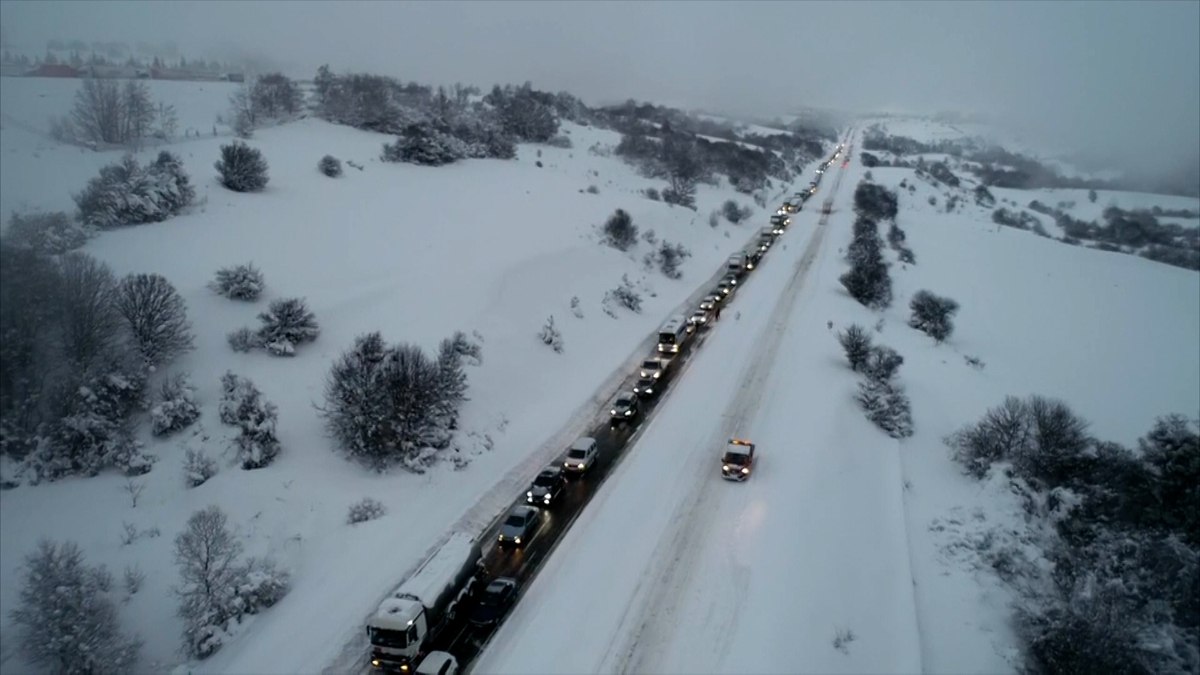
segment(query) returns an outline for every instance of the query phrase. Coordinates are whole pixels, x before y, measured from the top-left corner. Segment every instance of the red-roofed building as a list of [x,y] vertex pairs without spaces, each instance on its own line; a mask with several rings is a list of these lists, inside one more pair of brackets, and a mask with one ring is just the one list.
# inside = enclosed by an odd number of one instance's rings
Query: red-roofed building
[[43,64],[28,72],[26,76],[40,77],[76,78],[81,76],[81,71],[69,65],[59,64]]

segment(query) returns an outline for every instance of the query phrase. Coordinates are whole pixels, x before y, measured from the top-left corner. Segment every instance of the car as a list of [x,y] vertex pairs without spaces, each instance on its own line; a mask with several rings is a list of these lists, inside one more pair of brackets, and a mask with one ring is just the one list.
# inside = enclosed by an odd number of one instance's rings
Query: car
[[735,285],[725,280],[722,280],[717,287],[721,294],[727,299],[730,294],[736,289]]
[[773,236],[768,235],[768,236],[760,238],[757,247],[757,252],[761,254],[766,252],[769,249],[773,242]]
[[542,470],[535,478],[526,494],[526,500],[528,504],[548,507],[559,500],[565,486],[565,479],[561,466],[553,465]]
[[728,282],[730,285],[735,286],[738,284],[738,279],[737,275],[731,273],[727,274],[722,278],[721,283]]
[[610,411],[611,420],[613,424],[622,424],[634,420],[640,413],[640,404],[639,406],[637,395],[632,392],[627,392],[621,394],[616,398]]
[[689,318],[689,323],[693,331],[694,330],[707,323],[709,316],[709,312],[703,309],[697,309]]
[[799,209],[799,203],[789,200],[784,202],[782,208],[787,213],[796,213]]
[[515,579],[507,577],[499,577],[490,581],[482,592],[478,603],[471,610],[468,616],[468,623],[478,627],[486,627],[495,625],[514,604],[517,596],[518,583]]
[[569,474],[583,474],[592,467],[595,462],[598,452],[598,448],[596,440],[590,437],[582,437],[574,442],[568,449],[563,462],[564,471]]
[[657,380],[652,378],[640,378],[635,384],[633,388],[633,392],[642,398],[653,396],[660,390],[660,386]]
[[522,549],[533,537],[541,525],[541,513],[538,508],[524,505],[519,505],[511,508],[501,526],[498,536],[498,546],[503,547],[509,546]]
[[764,248],[755,248],[749,255],[749,259],[751,264],[755,267],[757,267],[761,261],[765,250]]
[[459,666],[455,657],[447,652],[439,651],[431,651],[423,658],[417,666],[414,672],[415,675],[456,675],[459,671]]
[[804,192],[795,192],[792,197],[792,201],[795,202],[803,201],[804,197]]
[[701,300],[699,307],[705,310],[713,310],[721,300],[720,294],[710,293]]
[[658,379],[662,376],[666,369],[669,362],[663,359],[657,358],[643,360],[639,370],[639,377]]
[[727,480],[742,481],[747,479],[751,474],[754,459],[755,445],[748,441],[738,438],[734,438],[729,440],[721,460],[721,477]]

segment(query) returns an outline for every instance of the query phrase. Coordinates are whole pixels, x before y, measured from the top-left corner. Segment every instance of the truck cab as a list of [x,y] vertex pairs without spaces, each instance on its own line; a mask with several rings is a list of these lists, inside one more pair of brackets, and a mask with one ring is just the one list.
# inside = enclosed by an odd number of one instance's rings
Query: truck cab
[[733,438],[728,443],[721,459],[721,475],[723,479],[737,481],[744,481],[751,475],[755,453],[755,444],[743,439]]

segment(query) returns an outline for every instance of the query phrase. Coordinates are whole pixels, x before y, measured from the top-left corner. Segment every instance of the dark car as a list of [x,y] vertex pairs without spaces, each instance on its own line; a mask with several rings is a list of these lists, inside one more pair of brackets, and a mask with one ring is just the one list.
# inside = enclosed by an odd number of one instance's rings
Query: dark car
[[654,396],[659,390],[659,383],[657,379],[651,378],[641,378],[634,384],[633,392],[643,398]]
[[479,602],[472,610],[469,615],[468,620],[472,625],[483,627],[494,625],[499,621],[514,603],[516,598],[518,585],[516,579],[501,577],[492,580],[482,592]]
[[632,421],[640,414],[640,407],[637,396],[632,393],[624,393],[617,397],[610,411],[611,420],[614,425]]
[[539,509],[534,507],[521,505],[512,507],[501,526],[498,538],[498,545],[502,547],[506,546],[523,547],[536,534],[541,522]]
[[555,465],[546,468],[537,475],[527,492],[526,501],[531,505],[548,507],[558,501],[565,486],[565,478],[561,467]]

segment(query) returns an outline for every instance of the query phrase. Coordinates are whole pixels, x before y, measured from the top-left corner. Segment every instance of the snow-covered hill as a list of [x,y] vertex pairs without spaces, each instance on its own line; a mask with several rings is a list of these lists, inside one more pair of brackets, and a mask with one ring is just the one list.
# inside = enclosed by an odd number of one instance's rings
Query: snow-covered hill
[[[175,618],[173,540],[192,511],[213,503],[226,510],[251,555],[271,555],[294,573],[294,588],[280,604],[258,617],[203,667],[216,672],[305,672],[330,661],[380,597],[503,476],[546,441],[653,329],[753,232],[750,225],[710,227],[708,213],[730,197],[753,208],[749,197],[701,185],[696,212],[649,200],[638,193],[653,184],[618,159],[589,152],[616,144],[613,132],[566,124],[573,149],[521,146],[517,161],[470,161],[439,168],[381,163],[377,157],[387,137],[310,119],[258,131],[249,144],[262,150],[270,166],[270,182],[263,194],[234,194],[217,184],[213,164],[230,132],[214,118],[227,107],[231,84],[151,82],[153,97],[177,105],[181,128],[201,131],[172,143],[197,189],[197,205],[185,215],[160,223],[102,233],[84,249],[122,274],[160,272],[181,292],[195,327],[197,349],[170,367],[191,372],[205,412],[195,427],[165,441],[139,435],[158,460],[135,509],[116,474],[18,488],[0,493],[0,625],[4,673],[27,669],[11,650],[11,610],[16,600],[22,560],[41,537],[78,541],[90,564],[104,564],[117,573],[135,564],[147,574],[143,589],[120,608],[124,626],[145,639],[144,664],[158,671],[178,662],[180,622]],[[410,342],[430,350],[456,329],[481,336],[484,362],[468,371],[470,386],[457,441],[471,466],[456,472],[448,461],[424,475],[375,475],[340,457],[327,437],[317,410],[330,364],[360,334],[376,329],[390,342]],[[63,146],[46,137],[48,117],[67,113],[78,81],[2,78],[0,82],[0,210],[73,209],[70,195],[120,154]],[[270,468],[249,473],[229,464],[228,431],[216,418],[220,375],[227,370],[249,377],[278,408],[283,455]],[[321,336],[291,359],[232,352],[224,336],[240,326],[252,326],[271,298],[304,296],[321,326]],[[652,246],[643,240],[627,255],[598,243],[597,228],[617,208],[627,209],[640,229],[691,249],[678,282],[642,265]],[[268,290],[257,303],[243,304],[220,298],[206,287],[218,268],[252,260],[264,273]],[[180,466],[189,447],[223,457],[221,473],[200,488],[185,490]],[[600,301],[625,275],[635,282],[644,298],[641,314],[605,315]],[[347,507],[368,495],[386,504],[390,515],[364,526],[346,526]],[[363,165],[335,180],[317,173],[316,163],[325,153]],[[566,352],[557,355],[535,337],[550,315],[562,333]],[[130,545],[120,543],[125,522],[145,534]],[[578,296],[582,319],[573,315],[571,298]],[[765,212],[755,209],[753,223],[766,222]]]

